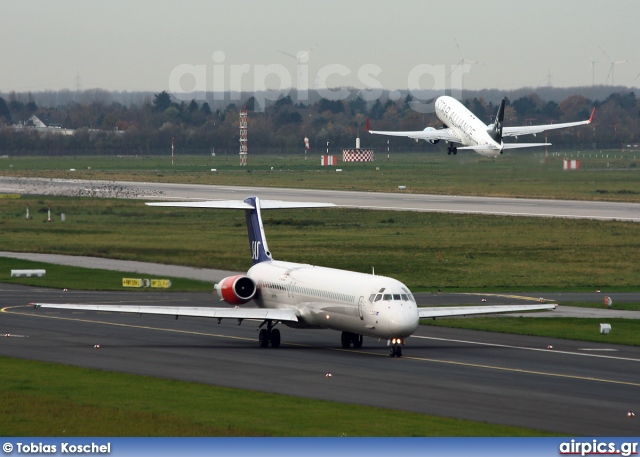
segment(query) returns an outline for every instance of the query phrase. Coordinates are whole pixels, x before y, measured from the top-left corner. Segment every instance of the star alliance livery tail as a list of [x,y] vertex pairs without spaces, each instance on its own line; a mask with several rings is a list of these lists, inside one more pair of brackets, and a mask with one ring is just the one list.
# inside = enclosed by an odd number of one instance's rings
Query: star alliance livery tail
[[296,202],[272,200],[260,200],[257,196],[247,197],[244,201],[235,200],[211,201],[170,202],[146,203],[149,206],[181,207],[204,208],[235,209],[245,210],[252,262],[254,265],[258,263],[271,261],[273,259],[268,247],[261,216],[261,210],[276,209],[309,208],[328,207],[337,206],[331,203],[301,202]]
[[503,98],[499,107],[497,115],[495,120],[488,132],[492,139],[498,143],[502,143],[503,131],[503,125],[505,105],[505,99]]

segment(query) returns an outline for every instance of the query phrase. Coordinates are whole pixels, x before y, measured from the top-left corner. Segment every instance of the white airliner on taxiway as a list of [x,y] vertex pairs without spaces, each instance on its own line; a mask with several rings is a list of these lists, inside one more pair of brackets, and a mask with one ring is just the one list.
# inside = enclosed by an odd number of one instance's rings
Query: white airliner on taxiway
[[[504,143],[502,138],[540,133],[544,131],[590,124],[594,118],[595,107],[592,112],[589,120],[568,123],[511,127],[503,127],[505,99],[500,104],[494,124],[486,125],[461,103],[457,100],[449,96],[442,96],[437,98],[435,105],[436,116],[447,127],[440,129],[428,127],[420,131],[377,131],[369,130],[369,121],[367,121],[367,130],[372,134],[409,137],[417,141],[421,139],[435,144],[442,140],[449,143],[447,151],[449,155],[456,154],[458,150],[470,149],[484,156],[491,157],[497,157],[506,149],[524,148],[549,145],[552,143]],[[462,147],[456,147],[455,144],[462,144]]]
[[[386,340],[391,349],[391,356],[400,357],[405,340],[418,328],[420,318],[427,318],[533,310],[550,310],[556,308],[554,304],[446,307],[419,308],[407,286],[392,278],[310,265],[273,260],[265,235],[260,210],[336,206],[328,203],[307,203],[261,200],[257,197],[250,197],[241,201],[163,202],[146,204],[152,206],[236,209],[245,210],[253,266],[243,275],[226,277],[215,286],[218,296],[233,307],[187,307],[34,303],[35,308],[53,308],[183,316],[207,317],[217,319],[237,319],[239,324],[245,319],[259,321],[259,342],[261,347],[279,347],[281,342],[280,331],[274,327],[279,323],[294,328],[327,328],[342,332],[341,343],[344,348],[361,348],[364,335]],[[242,307],[252,299],[258,307]]]

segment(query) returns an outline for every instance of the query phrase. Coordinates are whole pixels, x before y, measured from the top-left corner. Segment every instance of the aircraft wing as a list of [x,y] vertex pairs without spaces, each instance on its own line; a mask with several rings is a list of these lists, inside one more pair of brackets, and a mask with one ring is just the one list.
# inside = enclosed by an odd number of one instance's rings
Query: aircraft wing
[[156,306],[114,305],[74,304],[31,303],[36,309],[43,308],[78,310],[148,314],[196,317],[242,319],[248,319],[263,320],[267,319],[281,321],[297,322],[296,310],[290,309],[255,308],[216,308],[212,307]]
[[530,126],[503,127],[502,136],[505,137],[514,136],[516,137],[521,135],[542,133],[541,132],[549,130],[558,129],[590,124],[593,120],[595,112],[595,108],[593,108],[590,119],[585,121],[567,123],[553,124]]
[[419,131],[373,131],[369,130],[369,133],[382,135],[406,137],[418,140],[441,140],[456,143],[462,143],[460,137],[451,129],[440,129],[429,128]]
[[[457,147],[457,150],[473,150],[479,153],[493,153],[500,150],[500,149],[491,145],[476,145],[474,146]],[[502,150],[512,149],[533,147],[544,146],[548,146],[552,143],[502,143]]]
[[446,307],[426,307],[418,308],[419,318],[435,318],[484,314],[489,314],[513,312],[533,311],[546,310],[554,310],[557,304],[542,304],[540,305],[508,305],[468,306]]

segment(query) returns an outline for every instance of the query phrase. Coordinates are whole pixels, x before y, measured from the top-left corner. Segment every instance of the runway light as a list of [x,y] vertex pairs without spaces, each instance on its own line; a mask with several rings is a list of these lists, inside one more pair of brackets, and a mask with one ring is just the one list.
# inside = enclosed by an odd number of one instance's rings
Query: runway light
[[633,411],[629,411],[627,414],[628,417],[631,418],[635,417],[635,415]]
[[331,378],[332,376],[331,372],[327,372],[325,376],[328,378]]
[[548,345],[547,348],[548,349],[553,349],[553,346],[552,345]]
[[95,348],[100,348],[100,345],[99,344],[95,344],[94,347]]
[[327,319],[331,318],[330,317],[327,313],[326,318]]
[[480,300],[482,301],[480,302],[484,302],[488,301],[484,298]]
[[69,290],[65,288],[64,287],[63,292],[67,292]]
[[5,334],[5,337],[10,337],[11,335],[12,334],[9,333]]

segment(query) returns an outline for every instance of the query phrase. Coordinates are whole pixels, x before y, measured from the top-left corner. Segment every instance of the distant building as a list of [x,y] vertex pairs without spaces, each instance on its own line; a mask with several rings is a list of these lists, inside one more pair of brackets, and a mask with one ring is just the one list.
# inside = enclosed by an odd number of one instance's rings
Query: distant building
[[52,125],[48,126],[41,121],[36,115],[32,115],[27,121],[21,122],[12,126],[14,129],[19,130],[25,129],[26,130],[34,130],[40,133],[50,134],[73,135],[75,131],[74,129],[69,129],[56,125]]

